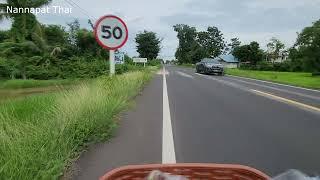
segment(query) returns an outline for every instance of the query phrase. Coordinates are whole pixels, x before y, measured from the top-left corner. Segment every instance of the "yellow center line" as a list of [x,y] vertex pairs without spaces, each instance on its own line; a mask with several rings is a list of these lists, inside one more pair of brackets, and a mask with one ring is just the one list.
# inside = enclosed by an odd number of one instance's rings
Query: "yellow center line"
[[283,102],[284,102],[298,106],[308,109],[313,110],[319,112],[320,112],[320,108],[319,108],[305,104],[292,100],[281,97],[275,95],[260,91],[253,89],[249,89],[253,92],[259,95],[266,96],[264,97],[269,97],[280,101]]

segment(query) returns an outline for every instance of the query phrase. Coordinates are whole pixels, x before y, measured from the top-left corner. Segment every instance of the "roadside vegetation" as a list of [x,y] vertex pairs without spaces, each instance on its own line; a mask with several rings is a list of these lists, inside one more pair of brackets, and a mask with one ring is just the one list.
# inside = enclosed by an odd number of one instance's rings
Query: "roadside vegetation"
[[[154,32],[144,31],[136,36],[136,41],[140,57],[148,57],[148,62],[145,68],[139,64],[135,64],[130,56],[124,55],[125,64],[116,65],[116,76],[109,77],[108,51],[100,47],[96,41],[92,29],[82,28],[77,18],[65,26],[50,24],[42,24],[32,13],[14,14],[0,13],[0,21],[7,18],[13,22],[10,30],[0,30],[0,179],[59,179],[70,164],[88,144],[101,140],[108,140],[117,125],[114,117],[122,110],[126,108],[132,99],[150,79],[155,70],[159,68],[162,60],[156,59],[161,49],[161,40]],[[0,3],[0,11],[6,12],[6,6],[23,8],[28,7],[42,7],[52,2],[51,0],[28,1],[24,0],[18,1],[6,0]],[[90,20],[89,25],[93,27]]]
[[309,88],[316,89],[320,89],[320,76],[313,76],[312,73],[292,72],[285,72],[265,71],[244,70],[238,69],[227,69],[226,72],[227,74],[237,76],[252,78],[256,79],[269,81],[274,82],[291,85]]
[[[246,70],[267,71],[290,72],[304,72],[313,73],[313,75],[320,75],[320,19],[308,27],[306,27],[299,33],[295,44],[291,47],[286,47],[279,39],[271,38],[267,44],[267,50],[262,49],[259,43],[255,41],[253,41],[247,44],[244,44],[236,37],[227,42],[224,38],[223,34],[216,26],[209,26],[206,31],[199,31],[194,27],[184,24],[178,24],[172,27],[177,33],[177,37],[179,41],[179,45],[176,51],[175,55],[178,64],[184,65],[187,64],[194,64],[205,58],[215,58],[223,54],[231,54],[239,60],[240,64],[240,69]],[[294,82],[290,82],[289,83],[294,84]],[[258,71],[256,74],[259,75]]]
[[[0,30],[0,80],[18,79],[48,80],[75,79],[88,79],[97,77],[108,74],[109,68],[108,60],[109,58],[109,52],[101,47],[96,42],[92,29],[82,28],[78,20],[76,19],[65,26],[50,24],[41,24],[32,13],[28,13],[15,15],[2,13],[0,16],[0,23],[2,19],[9,19],[13,22],[10,30]],[[143,51],[139,49],[140,56],[148,55],[149,60],[155,59],[160,51],[160,42],[155,33],[146,31],[137,35],[137,42],[138,46],[147,49]],[[34,3],[23,1],[19,2],[7,1],[0,3],[0,10],[6,11],[6,6],[21,7],[41,7],[53,1],[44,0]],[[119,74],[133,70],[140,70],[132,63],[132,59],[129,56],[125,55],[124,59],[127,64],[117,65],[115,73]],[[26,24],[29,26],[21,26],[21,24]]]
[[31,80],[33,79],[27,80],[17,79],[15,80],[0,80],[0,89],[16,89],[31,88],[40,87],[57,86],[61,86],[73,84],[77,83],[84,80],[76,79],[70,79],[52,80]]
[[136,95],[143,86],[152,76],[152,71],[149,67],[148,70],[132,72],[117,76],[112,77],[102,76],[93,81],[80,84],[73,88],[62,92],[27,97],[23,99],[13,100],[0,105],[0,179],[58,179],[62,174],[64,170],[83,148],[87,143],[110,138],[117,123],[114,119],[115,115],[128,106],[130,99]]

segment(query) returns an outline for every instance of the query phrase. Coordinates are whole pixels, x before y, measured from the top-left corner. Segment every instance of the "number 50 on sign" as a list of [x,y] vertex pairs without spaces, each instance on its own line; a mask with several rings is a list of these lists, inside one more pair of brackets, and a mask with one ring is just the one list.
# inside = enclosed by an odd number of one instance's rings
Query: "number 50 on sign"
[[110,50],[110,74],[114,74],[115,70],[114,65],[114,50],[116,50],[120,48],[125,44],[128,39],[128,30],[126,25],[123,20],[116,16],[112,15],[107,15],[100,18],[95,25],[94,29],[94,33],[96,40],[99,44],[101,46],[106,49]]

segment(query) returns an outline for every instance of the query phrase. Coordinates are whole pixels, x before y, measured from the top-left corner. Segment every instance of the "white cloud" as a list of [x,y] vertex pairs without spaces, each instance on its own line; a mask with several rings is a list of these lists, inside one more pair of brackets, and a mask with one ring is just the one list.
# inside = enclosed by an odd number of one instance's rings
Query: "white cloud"
[[[73,7],[73,13],[68,15],[56,15],[58,14],[41,15],[37,16],[40,22],[48,24],[59,24],[64,25],[75,18],[79,19],[83,27],[90,28],[87,22],[88,18],[96,20],[101,16],[107,14],[114,14],[123,18],[127,23],[129,30],[129,39],[127,44],[122,48],[132,56],[137,55],[134,40],[135,34],[144,30],[153,31],[163,38],[161,56],[169,59],[173,57],[178,43],[175,32],[173,30],[172,25],[179,23],[184,23],[203,29],[207,26],[216,26],[221,29],[227,39],[234,37],[239,37],[241,41],[247,43],[251,41],[258,41],[263,48],[268,40],[273,36],[277,37],[283,41],[289,46],[293,44],[296,38],[296,32],[301,31],[303,27],[310,25],[314,21],[320,18],[319,12],[320,4],[320,0],[303,0],[299,1],[285,0],[190,0],[137,0],[133,1],[129,0],[89,0],[68,0],[68,2],[74,2],[82,8],[68,4],[66,0],[54,0],[50,6],[55,5],[66,7]],[[11,24],[7,21],[0,22],[1,29],[8,28]]]

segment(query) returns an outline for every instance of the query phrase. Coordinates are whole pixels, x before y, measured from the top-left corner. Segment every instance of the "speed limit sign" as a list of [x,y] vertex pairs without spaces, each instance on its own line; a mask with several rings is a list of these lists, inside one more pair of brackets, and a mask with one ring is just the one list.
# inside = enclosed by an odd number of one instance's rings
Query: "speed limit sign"
[[94,29],[94,33],[96,40],[100,46],[111,51],[109,55],[110,59],[110,73],[113,74],[115,73],[114,60],[114,50],[121,48],[126,42],[128,39],[128,29],[126,25],[122,19],[116,16],[112,15],[108,15],[101,17],[96,23]]

